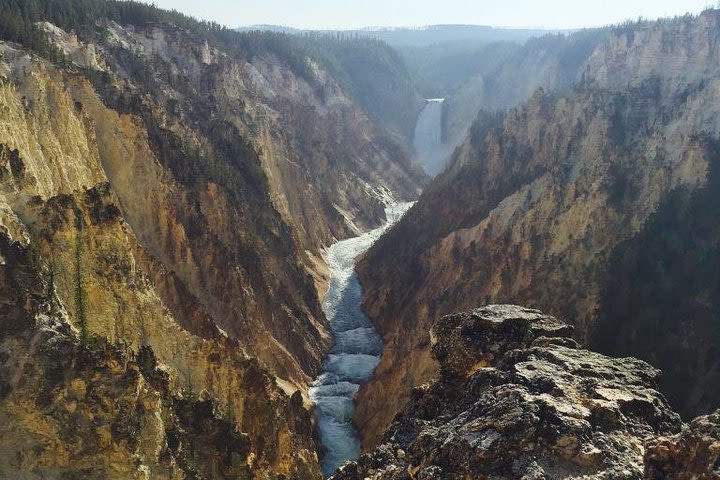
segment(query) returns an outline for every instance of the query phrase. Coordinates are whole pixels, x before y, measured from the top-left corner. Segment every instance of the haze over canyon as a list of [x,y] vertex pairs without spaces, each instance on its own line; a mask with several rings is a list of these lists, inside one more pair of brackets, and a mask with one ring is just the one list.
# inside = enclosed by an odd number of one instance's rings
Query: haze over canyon
[[[221,2],[175,6],[186,13],[130,0],[0,0],[0,479],[179,479],[364,480],[557,479],[718,479],[720,466],[720,10],[709,7],[607,3],[608,25],[578,28],[601,4],[566,10],[550,1],[536,18],[550,27],[506,28],[458,23],[412,27],[417,18],[388,3],[386,18],[398,27],[361,28],[350,7],[328,6],[310,30],[282,24],[291,7],[250,28]],[[510,3],[486,11],[527,24]],[[448,13],[470,21],[480,10],[450,3]],[[667,17],[621,21],[661,7]],[[247,18],[275,4],[247,6]],[[353,29],[326,30],[329,20]],[[430,15],[420,4],[412,15]]]

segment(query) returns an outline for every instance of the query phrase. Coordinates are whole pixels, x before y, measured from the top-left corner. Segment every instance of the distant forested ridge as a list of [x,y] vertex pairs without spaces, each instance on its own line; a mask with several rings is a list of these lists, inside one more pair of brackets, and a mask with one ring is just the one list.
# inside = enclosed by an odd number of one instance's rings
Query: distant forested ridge
[[307,34],[300,36],[289,35],[281,31],[259,30],[238,31],[213,22],[198,20],[176,11],[163,10],[152,5],[132,0],[0,0],[0,39],[19,43],[56,63],[64,61],[62,55],[46,38],[36,25],[39,21],[48,21],[67,31],[75,32],[81,39],[90,40],[102,31],[95,27],[99,20],[113,21],[123,25],[146,26],[154,24],[170,24],[186,30],[236,58],[251,59],[262,54],[270,53],[289,65],[296,74],[304,78],[312,85],[318,85],[309,58],[317,61],[332,74],[351,97],[379,124],[410,139],[419,107],[419,96],[404,60],[382,40],[356,34]]
[[[501,28],[479,25],[447,24],[438,24],[419,27],[397,27],[377,28],[371,27],[358,29],[344,30],[343,32],[350,35],[379,39],[394,47],[426,47],[441,44],[479,43],[514,42],[521,44],[533,37],[541,36],[548,33],[560,33],[566,31],[559,31],[539,29]],[[280,25],[269,25],[265,24],[238,28],[242,31],[259,30],[298,34],[306,33],[308,31]],[[320,33],[330,33],[337,32],[336,30],[321,30]]]
[[313,77],[305,54],[287,35],[275,32],[239,32],[216,23],[196,19],[174,10],[163,10],[155,6],[132,0],[0,0],[0,39],[19,43],[54,61],[59,60],[59,53],[38,29],[36,23],[42,21],[48,21],[64,30],[74,32],[83,39],[89,40],[102,32],[95,26],[101,18],[124,25],[145,26],[155,24],[170,24],[186,30],[208,41],[210,46],[222,47],[223,51],[235,57],[250,58],[261,53],[271,52],[287,62],[296,73],[308,79]]

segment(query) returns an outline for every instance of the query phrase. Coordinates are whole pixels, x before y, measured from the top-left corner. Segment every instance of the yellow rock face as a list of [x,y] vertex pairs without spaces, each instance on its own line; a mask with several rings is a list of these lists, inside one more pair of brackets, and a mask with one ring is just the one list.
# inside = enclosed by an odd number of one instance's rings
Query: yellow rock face
[[[247,434],[256,459],[253,475],[306,473],[310,478],[320,475],[306,411],[292,406],[289,397],[278,388],[257,361],[249,359],[243,346],[216,329],[204,337],[194,334],[190,319],[178,319],[163,301],[155,283],[168,279],[162,260],[185,269],[175,272],[202,293],[204,258],[198,258],[176,214],[187,195],[156,160],[141,121],[106,108],[88,82],[33,61],[0,85],[0,170],[0,221],[8,235],[32,248],[48,276],[52,272],[55,295],[76,329],[80,328],[75,297],[77,289],[77,244],[81,245],[80,271],[89,334],[122,346],[129,357],[142,346],[150,346],[168,376],[171,395],[210,398],[239,431]],[[182,469],[159,460],[168,443],[160,396],[155,388],[140,381],[116,399],[110,391],[97,392],[98,385],[112,385],[128,374],[127,366],[111,359],[96,379],[76,378],[54,396],[58,407],[70,418],[88,425],[81,438],[70,435],[51,413],[34,405],[31,385],[2,400],[3,452],[21,457],[0,461],[16,473],[67,468],[103,471],[106,478],[183,478]],[[131,445],[119,440],[111,424],[124,404],[142,409],[137,431],[131,435]],[[202,207],[213,213],[218,230],[233,228],[223,222],[225,196],[211,184],[197,195]],[[268,349],[256,353],[270,365],[284,349],[260,325],[261,338],[267,339]],[[301,367],[289,367],[284,373],[302,384]],[[306,431],[297,432],[296,422],[307,422]],[[148,251],[164,253],[158,262]],[[298,360],[285,353],[289,366]]]
[[22,189],[25,195],[38,195],[45,199],[63,193],[69,193],[77,189],[90,187],[104,180],[104,174],[99,162],[93,132],[84,125],[82,114],[75,108],[74,103],[64,85],[62,75],[55,72],[49,72],[41,65],[24,77],[20,85],[4,83],[0,86],[0,137],[7,148],[18,150],[28,173],[32,178]]

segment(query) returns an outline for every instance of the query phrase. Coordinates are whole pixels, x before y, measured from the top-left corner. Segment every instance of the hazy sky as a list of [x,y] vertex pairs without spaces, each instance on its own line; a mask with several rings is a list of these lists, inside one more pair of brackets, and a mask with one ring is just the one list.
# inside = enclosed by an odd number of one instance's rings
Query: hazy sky
[[683,14],[688,12],[697,13],[716,2],[705,0],[153,0],[156,5],[165,8],[173,8],[200,18],[210,19],[229,26],[242,26],[258,24],[275,24],[306,28],[347,28],[367,26],[418,26],[431,24],[454,23],[515,27],[571,28],[585,26],[600,26],[640,17],[653,18]]

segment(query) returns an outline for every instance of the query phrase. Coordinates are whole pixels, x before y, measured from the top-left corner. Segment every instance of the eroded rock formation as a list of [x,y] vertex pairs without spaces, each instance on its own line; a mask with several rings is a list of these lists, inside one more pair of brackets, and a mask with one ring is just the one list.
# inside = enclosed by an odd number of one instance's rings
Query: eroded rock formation
[[708,415],[698,417],[684,427],[681,433],[671,436],[654,439],[646,444],[646,449],[644,457],[646,478],[654,480],[666,479],[671,480],[701,479],[706,480],[720,478],[720,410]]
[[193,393],[179,390],[168,367],[159,365],[151,347],[145,344],[135,353],[122,344],[110,344],[105,338],[94,336],[83,339],[72,326],[58,294],[54,279],[39,261],[37,251],[2,232],[0,238],[0,413],[0,478],[174,479],[179,478],[251,478],[261,472],[272,474],[282,473],[299,478],[318,478],[319,470],[315,457],[309,414],[303,407],[300,395],[290,398],[279,391],[266,371],[255,360],[237,357],[232,345],[216,346],[216,369],[224,362],[222,349],[235,356],[231,377],[236,387],[232,404],[222,404],[211,397],[207,391]]
[[[432,354],[440,367],[438,380],[415,389],[408,404],[395,419],[377,447],[354,463],[345,465],[334,476],[334,480],[385,479],[529,479],[552,478],[636,479],[644,477],[643,444],[659,436],[678,434],[683,424],[656,388],[659,372],[645,362],[631,358],[614,359],[581,348],[570,336],[572,327],[539,311],[510,305],[494,305],[442,318],[434,325],[432,333]],[[656,458],[658,447],[650,447],[645,460]],[[705,432],[694,421],[692,431]],[[717,462],[716,444],[710,455]],[[686,440],[681,449],[693,449]],[[708,472],[704,463],[698,472]],[[687,431],[678,438],[688,438]]]

